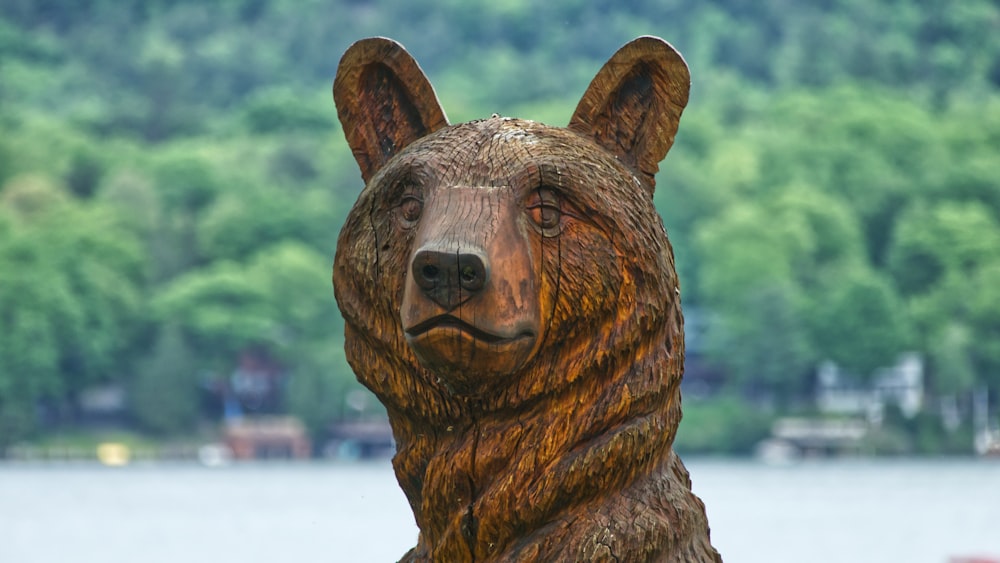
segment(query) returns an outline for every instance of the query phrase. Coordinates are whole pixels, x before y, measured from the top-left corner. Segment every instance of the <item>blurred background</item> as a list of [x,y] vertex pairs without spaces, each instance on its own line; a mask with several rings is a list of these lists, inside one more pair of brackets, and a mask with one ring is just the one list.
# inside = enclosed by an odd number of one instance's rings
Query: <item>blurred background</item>
[[564,126],[592,76],[616,49],[639,34],[661,35],[683,53],[692,71],[692,94],[674,147],[661,166],[655,198],[677,255],[687,325],[684,419],[675,445],[682,454],[741,456],[782,463],[802,459],[883,456],[982,456],[1000,453],[1000,3],[995,0],[822,0],[437,1],[423,0],[4,0],[0,5],[0,459],[31,463],[98,459],[106,464],[196,459],[213,466],[235,458],[377,459],[388,490],[398,495],[385,461],[393,447],[379,403],[355,381],[342,353],[342,327],[329,278],[337,233],[362,184],[329,95],[339,57],[352,41],[376,34],[402,41],[428,74],[452,123],[501,113]]

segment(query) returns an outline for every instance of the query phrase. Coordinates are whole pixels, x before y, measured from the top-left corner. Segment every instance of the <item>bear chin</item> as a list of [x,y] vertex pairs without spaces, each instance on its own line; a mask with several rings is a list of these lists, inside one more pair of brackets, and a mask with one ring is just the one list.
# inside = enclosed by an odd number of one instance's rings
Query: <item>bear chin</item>
[[483,333],[473,327],[456,324],[444,324],[414,334],[407,332],[406,341],[422,366],[432,373],[454,393],[465,395],[483,393],[499,383],[497,379],[512,375],[528,361],[534,350],[537,338],[533,332],[525,330],[509,338]]

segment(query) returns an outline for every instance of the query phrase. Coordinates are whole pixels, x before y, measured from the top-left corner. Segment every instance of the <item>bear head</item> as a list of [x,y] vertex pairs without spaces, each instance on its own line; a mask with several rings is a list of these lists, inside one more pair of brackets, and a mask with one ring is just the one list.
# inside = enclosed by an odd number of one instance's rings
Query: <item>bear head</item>
[[349,359],[360,377],[378,396],[404,411],[434,416],[454,399],[476,398],[481,406],[512,408],[564,386],[586,371],[581,364],[629,359],[649,333],[665,323],[673,330],[661,344],[682,354],[678,289],[670,245],[651,201],[657,164],[672,144],[690,84],[685,61],[664,41],[644,36],[624,46],[596,76],[566,129],[500,116],[449,126],[429,83],[413,59],[398,43],[380,37],[357,42],[342,58],[334,88],[339,115],[366,184],[341,233],[335,263],[335,285],[338,302],[347,319]]

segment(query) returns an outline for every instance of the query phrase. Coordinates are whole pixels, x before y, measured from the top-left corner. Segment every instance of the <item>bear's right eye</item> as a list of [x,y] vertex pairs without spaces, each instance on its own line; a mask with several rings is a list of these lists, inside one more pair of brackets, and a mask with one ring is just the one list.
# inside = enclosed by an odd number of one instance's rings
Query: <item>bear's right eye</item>
[[411,195],[404,196],[399,206],[399,210],[401,218],[407,225],[411,225],[417,221],[421,215],[423,203],[419,198]]

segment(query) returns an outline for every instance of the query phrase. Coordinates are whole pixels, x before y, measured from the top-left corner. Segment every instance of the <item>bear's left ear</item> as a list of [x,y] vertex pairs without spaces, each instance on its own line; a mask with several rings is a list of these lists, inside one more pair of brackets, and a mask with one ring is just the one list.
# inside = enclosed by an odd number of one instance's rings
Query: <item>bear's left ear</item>
[[568,126],[571,130],[592,138],[645,178],[651,190],[655,184],[654,176],[658,169],[658,165],[673,144],[681,114],[688,101],[690,86],[690,75],[684,59],[670,44],[657,37],[643,36],[628,43],[616,52],[598,72],[580,101]]
[[358,41],[349,47],[340,61],[333,87],[333,96],[344,132],[366,183],[390,159],[410,143],[447,125],[447,119],[430,84],[422,70],[401,44],[387,38],[375,37]]

